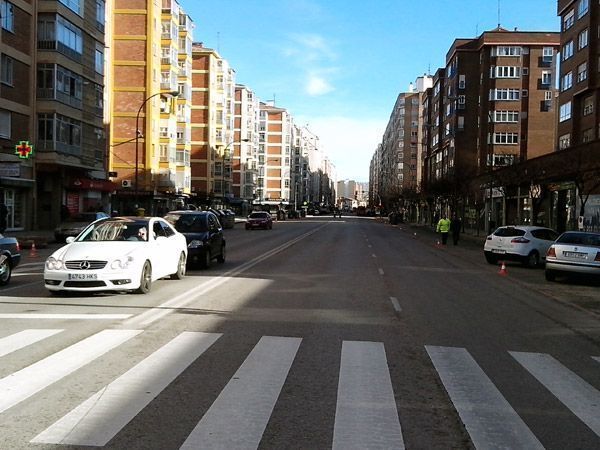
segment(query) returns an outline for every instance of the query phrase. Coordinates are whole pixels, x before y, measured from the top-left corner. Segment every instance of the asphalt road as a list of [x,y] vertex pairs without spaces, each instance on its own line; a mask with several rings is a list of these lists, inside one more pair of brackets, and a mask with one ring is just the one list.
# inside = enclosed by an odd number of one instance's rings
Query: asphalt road
[[42,263],[52,246],[25,257],[10,283],[0,293],[0,449],[98,447],[116,449],[235,448],[294,449],[407,448],[411,449],[514,448],[584,449],[600,447],[600,289],[596,281],[546,283],[543,272],[509,264],[506,276],[484,261],[479,242],[464,240],[457,246],[438,247],[436,236],[425,229],[383,224],[369,218],[314,218],[276,223],[269,231],[226,230],[228,251],[226,264],[215,264],[207,271],[191,271],[183,281],[160,280],[148,295],[114,294],[57,298],[49,296],[42,285]]

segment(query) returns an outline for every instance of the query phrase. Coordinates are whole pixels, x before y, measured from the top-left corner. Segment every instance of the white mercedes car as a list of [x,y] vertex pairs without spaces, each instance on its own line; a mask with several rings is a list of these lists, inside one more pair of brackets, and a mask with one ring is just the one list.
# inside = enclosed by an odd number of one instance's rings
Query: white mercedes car
[[169,276],[175,279],[181,279],[185,274],[187,255],[186,238],[161,217],[116,217],[102,219],[92,223],[76,237],[67,237],[67,244],[56,251],[46,260],[44,272],[45,287],[52,293],[57,294],[65,291],[84,292],[115,291],[134,291],[138,293],[149,293],[153,281]]

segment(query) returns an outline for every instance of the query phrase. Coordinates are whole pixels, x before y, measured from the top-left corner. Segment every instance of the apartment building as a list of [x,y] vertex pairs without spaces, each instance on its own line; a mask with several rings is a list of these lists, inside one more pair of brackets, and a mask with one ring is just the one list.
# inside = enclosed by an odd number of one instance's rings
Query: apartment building
[[259,107],[260,101],[254,92],[246,86],[238,84],[235,88],[235,110],[234,133],[241,138],[234,149],[232,172],[232,189],[233,195],[229,200],[229,205],[241,212],[250,206],[255,198],[258,179],[258,143]]
[[193,23],[175,0],[162,0],[162,3],[149,0],[116,0],[109,15],[110,43],[110,72],[107,77],[107,86],[111,94],[109,100],[111,114],[109,164],[117,188],[112,201],[113,209],[126,214],[136,213],[138,208],[144,208],[146,214],[158,214],[177,205],[191,190],[190,151],[191,119],[191,51]]
[[286,109],[277,107],[273,105],[260,102],[259,127],[258,168],[259,172],[257,190],[257,203],[268,205],[289,205],[291,190],[291,164],[292,128],[293,123],[291,116]]
[[[456,39],[447,53],[445,68],[434,76],[434,85],[425,108],[430,127],[426,160],[427,182],[429,187],[442,184],[446,191],[446,200],[455,203],[466,194],[467,182],[476,176],[552,152],[555,135],[555,65],[559,44],[559,33],[509,31],[499,27],[472,39]],[[528,191],[505,192],[489,189],[485,194],[488,210],[487,219],[493,223],[500,223],[506,208],[520,210],[529,195]]]
[[35,116],[37,132],[35,151],[35,161],[37,184],[37,225],[41,228],[50,228],[60,221],[62,206],[66,206],[71,214],[81,211],[108,209],[113,185],[107,180],[106,147],[106,133],[104,121],[105,29],[105,4],[103,0],[85,1],[81,0],[37,1],[36,106]]
[[217,203],[226,204],[225,199],[233,196],[232,186],[231,155],[240,151],[239,146],[242,139],[239,133],[234,133],[235,99],[235,72],[216,50],[204,47],[201,43],[194,43],[192,50],[192,120],[191,173],[192,193],[197,204],[205,204]]
[[[0,201],[6,205],[8,210],[7,221],[7,229],[20,229],[33,227],[35,219],[35,176],[33,170],[33,163],[35,152],[35,130],[35,53],[34,21],[36,17],[36,4],[33,0],[16,2],[0,0],[0,187]],[[25,152],[20,155],[15,154],[16,148],[23,146]],[[29,150],[34,149],[33,155]]]
[[600,82],[598,74],[600,67],[598,44],[599,4],[588,0],[558,0],[558,14],[561,18],[559,94],[558,100],[559,106],[558,115],[557,146],[559,150],[568,148],[575,145],[585,144],[598,139],[600,135],[600,115],[598,109]]

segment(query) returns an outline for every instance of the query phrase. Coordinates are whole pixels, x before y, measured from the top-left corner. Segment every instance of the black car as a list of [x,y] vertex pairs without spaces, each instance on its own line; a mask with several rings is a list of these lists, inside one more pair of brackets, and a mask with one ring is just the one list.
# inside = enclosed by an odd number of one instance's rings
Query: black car
[[230,210],[216,210],[212,208],[208,210],[216,215],[221,225],[224,229],[234,228],[235,220],[235,213]]
[[214,258],[220,263],[224,263],[226,255],[226,242],[223,235],[223,230],[219,221],[216,215],[209,211],[201,211],[183,210],[181,211],[172,211],[163,217],[178,231],[186,237],[188,248],[188,256],[187,261],[189,266],[199,266],[202,268],[209,268]]
[[21,255],[20,254],[20,246],[16,238],[12,237],[6,237],[0,234],[0,286],[6,285],[10,280],[13,269],[19,264]]

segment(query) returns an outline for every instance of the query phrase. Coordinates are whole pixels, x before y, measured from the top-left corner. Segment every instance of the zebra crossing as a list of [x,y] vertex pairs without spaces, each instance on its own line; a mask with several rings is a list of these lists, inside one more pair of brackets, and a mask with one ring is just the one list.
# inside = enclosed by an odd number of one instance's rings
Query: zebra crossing
[[[78,405],[45,429],[36,431],[30,444],[44,444],[103,447],[117,435],[183,372],[221,338],[223,334],[185,331],[177,335]],[[182,444],[181,449],[212,448],[258,448],[264,433],[302,342],[298,337],[262,336]],[[405,449],[405,442],[384,345],[380,342],[342,341],[331,448],[338,449],[389,448]],[[467,432],[476,448],[545,448],[466,348],[425,346],[425,350]],[[0,418],[12,408],[127,342],[144,338],[145,331],[133,329],[107,329],[98,332],[0,379]],[[600,391],[548,354],[508,351],[509,355],[595,434],[600,437]],[[0,359],[66,331],[61,329],[26,329],[0,339]],[[600,374],[600,356],[590,356],[597,363]]]

